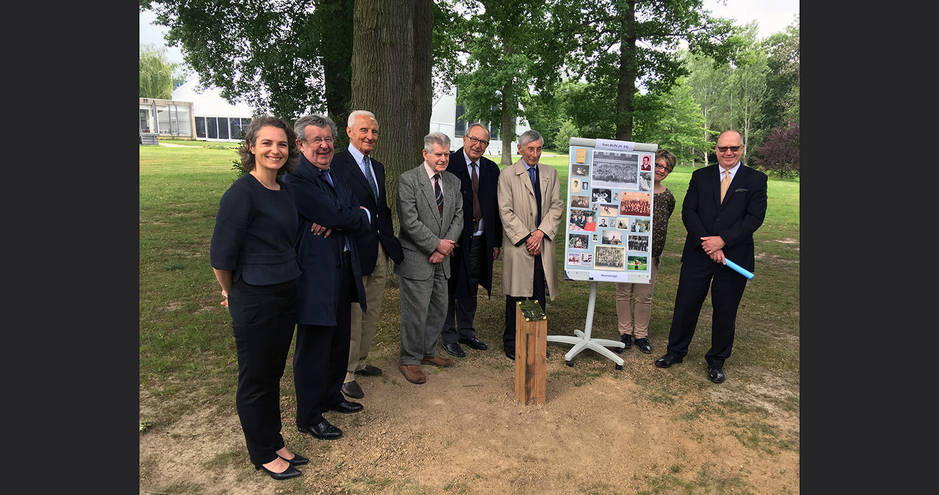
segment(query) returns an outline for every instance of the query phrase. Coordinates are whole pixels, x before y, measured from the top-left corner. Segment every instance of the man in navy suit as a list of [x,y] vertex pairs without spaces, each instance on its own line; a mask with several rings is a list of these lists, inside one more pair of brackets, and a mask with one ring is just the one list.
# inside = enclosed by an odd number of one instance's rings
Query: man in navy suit
[[489,132],[485,126],[479,123],[473,123],[463,136],[463,147],[450,155],[447,170],[460,179],[460,191],[463,197],[463,226],[458,243],[449,262],[451,266],[451,277],[449,283],[447,316],[441,332],[442,346],[447,353],[456,357],[466,357],[461,343],[478,350],[485,350],[489,347],[478,339],[473,324],[477,307],[478,286],[482,285],[491,297],[493,263],[498,258],[502,241],[502,225],[498,209],[497,193],[500,170],[497,164],[482,156],[489,143]]
[[729,259],[750,271],[754,272],[754,247],[753,234],[763,222],[767,205],[767,175],[740,163],[744,147],[741,135],[737,131],[727,130],[719,135],[716,147],[718,164],[697,170],[692,175],[682,208],[682,217],[687,233],[681,260],[682,264],[666,354],[654,362],[657,367],[666,368],[683,360],[693,336],[702,304],[710,288],[713,309],[711,327],[712,332],[711,345],[705,356],[708,367],[708,378],[715,383],[722,383],[725,378],[723,367],[725,360],[730,356],[734,337],[736,313],[747,279],[725,265],[725,259]]
[[362,410],[362,405],[345,399],[340,391],[348,359],[349,347],[351,301],[359,301],[363,312],[367,306],[361,277],[356,238],[369,228],[371,213],[359,204],[352,192],[330,168],[333,157],[336,126],[327,116],[313,115],[302,117],[294,124],[301,156],[299,167],[285,178],[284,183],[293,198],[300,216],[300,231],[298,236],[297,257],[302,273],[298,280],[298,324],[293,368],[297,402],[297,430],[322,439],[340,438],[342,432],[323,417],[325,411],[352,413]]
[[348,361],[342,391],[347,396],[357,400],[365,395],[355,376],[377,376],[382,374],[381,368],[365,363],[375,334],[391,263],[389,259],[399,264],[403,259],[402,247],[393,230],[391,211],[387,204],[384,165],[371,156],[378,139],[378,124],[373,113],[357,109],[349,114],[346,131],[350,141],[348,148],[336,154],[331,167],[352,191],[360,205],[372,213],[371,223],[366,231],[357,241],[363,281],[368,309],[364,313],[357,303],[351,304],[350,343]]

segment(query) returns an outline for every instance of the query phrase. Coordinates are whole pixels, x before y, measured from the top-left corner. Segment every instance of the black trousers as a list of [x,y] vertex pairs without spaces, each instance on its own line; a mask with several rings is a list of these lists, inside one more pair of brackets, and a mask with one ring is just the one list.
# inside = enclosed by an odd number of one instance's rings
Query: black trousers
[[704,357],[709,366],[723,367],[724,361],[730,356],[734,338],[736,313],[746,285],[747,279],[726,266],[708,260],[708,263],[682,263],[667,348],[668,352],[684,357],[688,352],[688,348],[694,333],[703,302],[710,290],[712,302],[711,346]]
[[541,255],[535,256],[533,275],[533,291],[531,297],[520,297],[506,296],[505,319],[505,328],[503,336],[503,348],[507,350],[515,350],[516,326],[516,306],[518,301],[529,300],[537,300],[543,311],[546,310],[546,304],[545,293],[546,281],[542,263],[542,259]]
[[269,462],[276,459],[276,451],[285,446],[281,433],[280,381],[283,374],[296,320],[297,306],[297,293],[295,281],[269,286],[251,286],[240,280],[233,283],[229,295],[229,312],[231,316],[238,361],[238,382],[236,396],[236,406],[251,461],[255,465]]
[[315,425],[323,419],[322,414],[331,406],[336,404],[344,399],[341,393],[341,386],[345,377],[350,345],[350,308],[354,286],[353,274],[349,254],[344,254],[341,264],[342,271],[337,288],[336,326],[326,326],[298,324],[296,344],[294,356],[294,380],[297,397],[297,409],[296,422],[298,427]]
[[477,300],[478,284],[481,277],[483,262],[483,256],[487,255],[485,247],[485,235],[471,237],[471,246],[467,248],[462,247],[456,248],[463,250],[462,256],[469,256],[470,270],[468,283],[471,288],[471,294],[464,297],[456,297],[456,283],[457,277],[452,274],[449,283],[447,315],[441,333],[441,338],[444,344],[456,343],[461,338],[471,339],[475,337],[474,320],[477,307]]

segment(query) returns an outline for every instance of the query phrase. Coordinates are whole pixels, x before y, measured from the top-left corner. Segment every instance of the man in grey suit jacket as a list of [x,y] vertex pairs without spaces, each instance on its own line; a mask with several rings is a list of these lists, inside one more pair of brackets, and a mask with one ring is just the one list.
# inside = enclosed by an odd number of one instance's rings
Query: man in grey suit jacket
[[404,255],[403,261],[395,266],[395,271],[399,275],[401,327],[400,370],[407,380],[418,385],[427,381],[420,365],[425,364],[447,367],[452,366],[452,360],[438,355],[436,348],[447,310],[448,282],[450,275],[450,264],[447,257],[452,255],[455,244],[461,233],[463,224],[462,198],[459,179],[446,170],[449,163],[450,140],[444,133],[433,132],[424,137],[423,163],[399,176],[397,206],[400,229],[399,238]]

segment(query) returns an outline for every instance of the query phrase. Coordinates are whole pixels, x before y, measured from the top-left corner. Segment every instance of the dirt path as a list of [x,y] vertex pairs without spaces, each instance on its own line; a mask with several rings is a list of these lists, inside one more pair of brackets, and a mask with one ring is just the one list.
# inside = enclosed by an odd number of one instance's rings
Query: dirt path
[[[298,479],[278,483],[255,471],[248,460],[233,404],[210,405],[164,429],[140,435],[141,493],[255,494],[260,493],[493,494],[736,493],[797,493],[799,489],[798,412],[775,406],[786,401],[777,378],[757,370],[728,369],[728,381],[718,387],[709,383],[697,364],[687,362],[667,371],[652,367],[655,355],[643,355],[634,349],[623,354],[626,363],[623,371],[614,371],[612,363],[587,350],[576,358],[573,369],[563,365],[563,354],[570,346],[549,344],[547,404],[523,406],[513,398],[513,363],[496,350],[472,351],[451,369],[425,368],[429,381],[421,386],[408,383],[397,370],[395,353],[386,348],[374,363],[385,371],[384,376],[362,379],[365,411],[354,415],[327,414],[327,418],[345,432],[339,441],[322,441],[298,433],[294,427],[292,392],[282,398],[286,444],[312,459]],[[289,366],[283,387],[290,382]]]

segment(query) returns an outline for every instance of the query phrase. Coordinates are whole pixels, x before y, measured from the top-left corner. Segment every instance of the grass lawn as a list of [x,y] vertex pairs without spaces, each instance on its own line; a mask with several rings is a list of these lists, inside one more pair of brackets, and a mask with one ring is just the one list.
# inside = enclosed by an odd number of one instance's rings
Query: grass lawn
[[[219,199],[236,177],[231,168],[237,144],[161,140],[194,147],[140,146],[139,178],[140,424],[141,436],[173,427],[182,418],[199,412],[233,414],[237,361],[228,312],[219,309],[220,291],[209,264],[209,246]],[[799,181],[770,179],[768,186],[768,210],[764,224],[756,233],[756,277],[748,283],[738,314],[734,351],[727,363],[728,381],[756,386],[765,391],[759,403],[746,394],[729,393],[728,383],[715,395],[698,384],[704,372],[703,356],[710,343],[710,299],[705,301],[686,363],[669,374],[649,372],[647,363],[641,368],[614,371],[613,363],[588,350],[575,357],[576,366],[548,376],[549,381],[563,375],[579,386],[607,376],[639,385],[636,399],[660,405],[664,412],[687,422],[706,417],[719,421],[741,445],[770,458],[799,451]],[[677,199],[654,291],[650,339],[656,356],[664,352],[677,284],[685,230],[679,214],[693,167],[679,165],[664,182]],[[560,281],[560,294],[548,304],[549,334],[568,333],[583,328],[590,282]],[[481,299],[476,322],[480,338],[498,353],[504,316],[500,258],[495,265],[492,300]],[[387,288],[373,353],[394,354],[398,348],[400,314],[396,287]],[[721,492],[719,483],[684,479],[678,469],[665,467],[646,484],[643,493],[695,492],[700,488]],[[600,283],[593,322],[593,337],[618,340],[613,284]],[[568,156],[545,156],[541,161],[556,168],[561,176],[562,198],[566,198]],[[772,409],[795,416],[795,424],[781,429],[766,419]],[[294,396],[289,359],[281,395]],[[243,447],[218,463],[243,462]],[[740,483],[760,493],[753,480],[735,478],[725,483]],[[565,244],[558,241],[556,257],[560,274]],[[570,347],[549,344],[552,355]],[[151,471],[142,458],[141,478]],[[559,239],[566,239],[566,222],[562,222]],[[289,418],[291,397],[284,406]]]

